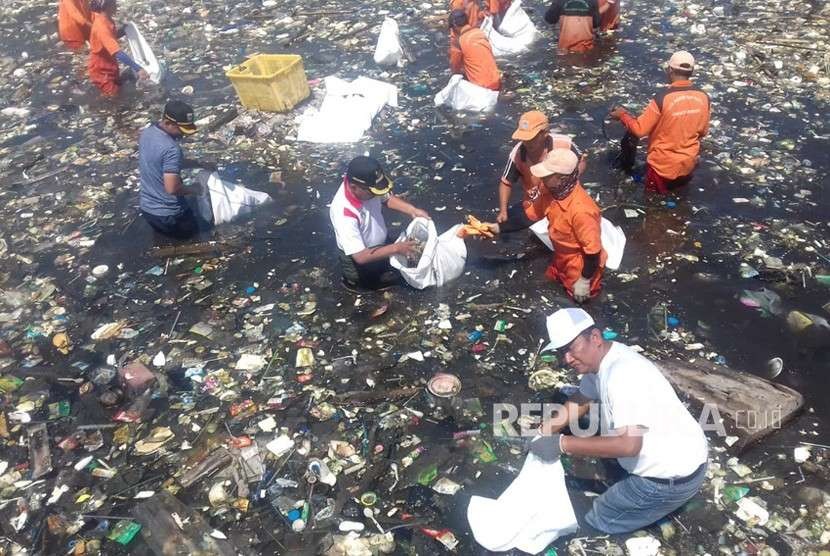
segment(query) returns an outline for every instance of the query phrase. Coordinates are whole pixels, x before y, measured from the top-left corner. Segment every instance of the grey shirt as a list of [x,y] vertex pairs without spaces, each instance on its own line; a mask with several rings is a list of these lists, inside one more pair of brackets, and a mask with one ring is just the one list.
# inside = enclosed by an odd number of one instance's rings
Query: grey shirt
[[139,141],[139,155],[140,189],[139,197],[140,209],[144,212],[157,216],[176,216],[185,211],[186,206],[184,197],[171,195],[164,190],[164,173],[179,174],[181,169],[183,157],[182,151],[176,139],[160,128],[156,123],[144,129],[141,133]]

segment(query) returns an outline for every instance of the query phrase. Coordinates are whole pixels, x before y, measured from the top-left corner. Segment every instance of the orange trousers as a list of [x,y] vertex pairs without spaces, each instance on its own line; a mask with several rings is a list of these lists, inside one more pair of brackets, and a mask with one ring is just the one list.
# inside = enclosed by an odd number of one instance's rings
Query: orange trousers
[[114,96],[118,93],[120,88],[119,79],[119,67],[117,62],[109,56],[104,56],[91,53],[88,64],[88,73],[91,81],[105,96]]

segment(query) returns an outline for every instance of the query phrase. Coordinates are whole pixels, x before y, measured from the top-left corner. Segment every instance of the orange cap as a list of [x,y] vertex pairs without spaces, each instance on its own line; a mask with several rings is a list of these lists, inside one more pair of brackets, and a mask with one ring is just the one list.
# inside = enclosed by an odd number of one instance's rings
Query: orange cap
[[693,55],[686,51],[676,51],[671,57],[668,63],[669,67],[673,69],[690,72],[693,71],[695,61]]
[[549,176],[553,174],[569,175],[573,173],[577,167],[579,161],[577,155],[570,149],[555,148],[549,152],[543,161],[535,165],[530,168],[532,174],[537,177],[542,178]]
[[512,137],[514,140],[525,141],[532,140],[539,132],[548,130],[549,126],[548,118],[541,111],[530,111],[523,114],[520,119],[518,126]]

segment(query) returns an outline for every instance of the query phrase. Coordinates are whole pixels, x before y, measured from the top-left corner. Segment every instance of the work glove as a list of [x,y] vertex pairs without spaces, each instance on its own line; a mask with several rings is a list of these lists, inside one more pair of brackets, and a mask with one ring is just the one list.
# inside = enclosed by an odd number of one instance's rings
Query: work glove
[[589,278],[580,277],[575,283],[573,287],[573,297],[576,302],[582,303],[588,300],[590,296],[590,290],[591,286]]
[[549,436],[540,436],[530,442],[530,453],[546,462],[551,463],[559,460],[561,454],[560,443],[561,434],[556,434]]

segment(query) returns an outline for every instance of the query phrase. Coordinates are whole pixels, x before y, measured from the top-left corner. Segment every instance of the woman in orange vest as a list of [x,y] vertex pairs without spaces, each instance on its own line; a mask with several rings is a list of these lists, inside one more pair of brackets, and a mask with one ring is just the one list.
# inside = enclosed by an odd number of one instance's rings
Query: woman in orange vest
[[531,173],[542,180],[543,186],[553,199],[545,207],[538,203],[533,206],[538,220],[547,215],[549,223],[548,230],[554,249],[553,258],[546,272],[548,278],[561,283],[572,298],[580,304],[600,293],[603,273],[607,256],[601,244],[601,216],[599,208],[579,183],[579,158],[572,150],[559,148],[551,150],[543,161],[531,167]]
[[90,79],[105,96],[113,96],[117,94],[120,88],[119,61],[128,66],[141,78],[147,78],[146,72],[125,53],[121,49],[118,43],[118,38],[124,35],[123,26],[118,32],[112,19],[117,11],[116,0],[91,0],[90,7],[93,13],[92,26],[90,36],[90,53],[88,65],[88,71]]
[[89,38],[91,25],[91,15],[86,0],[60,0],[58,10],[58,30],[61,41],[70,49],[77,50],[83,47],[85,43]]

